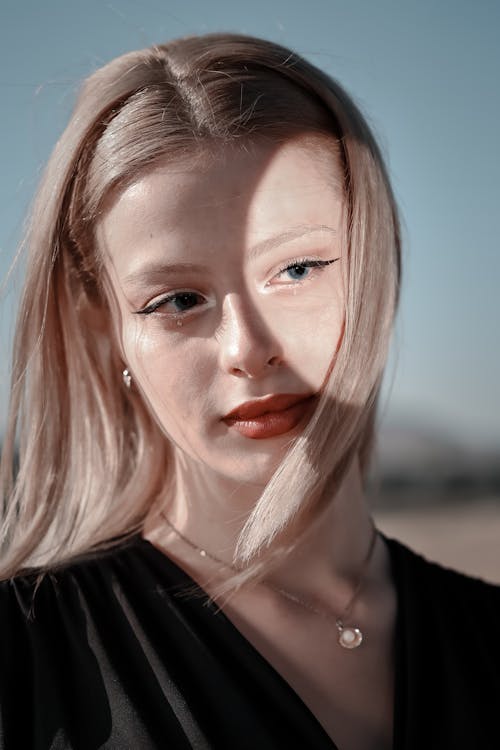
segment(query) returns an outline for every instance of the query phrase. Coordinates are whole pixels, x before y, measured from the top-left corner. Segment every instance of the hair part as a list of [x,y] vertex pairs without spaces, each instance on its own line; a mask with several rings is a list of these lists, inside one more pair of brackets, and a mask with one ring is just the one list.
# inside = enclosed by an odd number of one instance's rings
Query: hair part
[[[29,252],[24,289],[19,309],[14,348],[10,410],[0,472],[3,500],[0,534],[2,557],[0,577],[7,578],[30,568],[43,572],[90,551],[104,550],[142,530],[147,515],[164,503],[170,486],[172,459],[168,440],[138,393],[121,387],[120,375],[124,365],[113,315],[113,304],[94,230],[110,199],[139,176],[163,162],[185,160],[189,165],[208,152],[262,140],[278,144],[297,134],[325,137],[343,166],[347,212],[342,233],[348,262],[342,268],[346,293],[344,336],[315,415],[293,444],[246,520],[237,543],[233,564],[243,569],[218,589],[221,595],[265,574],[296,545],[299,536],[329,504],[356,454],[366,479],[374,439],[377,403],[399,293],[401,261],[397,210],[380,152],[362,114],[337,82],[293,51],[263,39],[230,33],[187,37],[121,56],[97,71],[85,82],[70,121],[55,148],[38,191],[25,244]],[[19,442],[19,469],[14,477],[13,462],[17,438]]]

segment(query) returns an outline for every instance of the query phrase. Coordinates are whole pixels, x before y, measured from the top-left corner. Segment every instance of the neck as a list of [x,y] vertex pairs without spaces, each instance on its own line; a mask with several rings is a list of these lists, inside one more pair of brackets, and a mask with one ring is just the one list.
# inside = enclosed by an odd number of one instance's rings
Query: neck
[[[287,555],[282,565],[274,569],[266,580],[274,586],[314,599],[336,609],[344,605],[357,581],[371,541],[373,524],[363,493],[358,461],[354,459],[337,493],[321,517],[317,519],[291,554]],[[164,511],[173,526],[198,547],[203,549],[230,565],[237,539],[249,512],[263,490],[263,486],[237,483],[209,473],[203,466],[182,458],[176,461],[176,485],[172,500]],[[160,514],[145,527],[144,535],[189,569],[201,576],[213,573],[215,563],[192,548],[170,528]]]

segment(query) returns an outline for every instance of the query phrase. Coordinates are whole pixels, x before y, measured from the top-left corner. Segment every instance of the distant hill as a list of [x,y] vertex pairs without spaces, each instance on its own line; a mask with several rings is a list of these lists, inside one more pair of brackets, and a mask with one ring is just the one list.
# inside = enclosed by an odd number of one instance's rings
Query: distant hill
[[382,505],[398,503],[428,502],[432,503],[445,500],[468,500],[475,497],[489,496],[500,499],[500,447],[489,445],[473,448],[454,438],[429,426],[400,421],[381,426],[371,473],[371,492],[376,503]]

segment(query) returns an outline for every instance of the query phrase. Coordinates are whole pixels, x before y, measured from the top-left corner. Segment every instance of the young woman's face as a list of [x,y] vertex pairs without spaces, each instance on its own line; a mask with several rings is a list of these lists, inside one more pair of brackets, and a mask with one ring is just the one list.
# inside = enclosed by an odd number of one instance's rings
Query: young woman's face
[[121,193],[98,226],[98,238],[120,309],[122,345],[126,367],[177,452],[227,478],[260,484],[268,480],[293,437],[298,435],[306,423],[340,344],[343,328],[342,254],[340,224],[343,205],[340,169],[331,143],[301,136],[277,146],[263,145],[229,149],[192,167],[174,164],[158,168],[137,180]]

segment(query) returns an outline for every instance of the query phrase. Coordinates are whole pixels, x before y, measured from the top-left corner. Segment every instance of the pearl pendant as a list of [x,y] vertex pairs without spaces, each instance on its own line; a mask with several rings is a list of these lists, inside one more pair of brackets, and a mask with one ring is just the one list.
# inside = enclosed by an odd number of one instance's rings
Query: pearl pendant
[[355,649],[361,645],[363,639],[363,635],[361,631],[357,628],[349,627],[344,627],[339,625],[338,628],[339,629],[338,642],[343,648],[350,649]]

